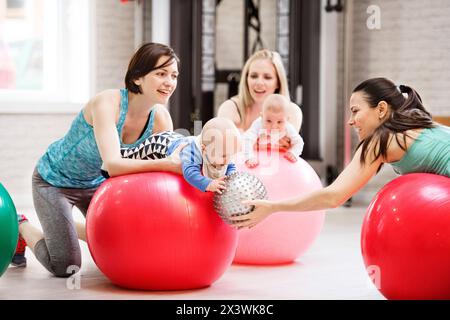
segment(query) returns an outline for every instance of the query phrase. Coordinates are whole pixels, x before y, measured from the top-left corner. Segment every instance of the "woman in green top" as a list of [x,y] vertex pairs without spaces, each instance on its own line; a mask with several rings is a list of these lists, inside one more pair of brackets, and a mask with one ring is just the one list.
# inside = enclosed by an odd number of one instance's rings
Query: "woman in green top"
[[434,123],[430,114],[424,107],[418,93],[413,89],[407,86],[401,85],[397,87],[392,81],[384,78],[373,78],[363,82],[354,89],[350,101],[350,107],[351,115],[348,124],[356,129],[360,142],[351,162],[332,184],[324,189],[290,199],[275,201],[257,200],[244,202],[257,208],[243,219],[242,215],[233,219],[238,227],[252,227],[272,213],[280,211],[312,211],[338,207],[344,203],[364,186],[380,169],[385,162],[391,164],[398,173],[403,174],[415,172],[431,173],[450,177],[450,128]]

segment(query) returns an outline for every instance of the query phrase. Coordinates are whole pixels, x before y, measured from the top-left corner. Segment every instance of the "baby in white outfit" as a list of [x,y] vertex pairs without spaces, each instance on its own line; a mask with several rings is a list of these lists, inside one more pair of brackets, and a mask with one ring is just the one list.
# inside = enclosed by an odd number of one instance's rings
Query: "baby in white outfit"
[[254,121],[249,129],[244,133],[244,153],[246,165],[250,168],[256,167],[259,163],[253,151],[254,145],[258,141],[259,145],[268,144],[273,148],[277,148],[278,141],[285,136],[289,137],[291,142],[291,148],[285,152],[284,157],[292,162],[296,162],[303,150],[304,142],[302,138],[291,123],[288,122],[288,118],[287,111],[291,102],[285,97],[278,94],[272,94],[265,99],[262,109],[262,115]]

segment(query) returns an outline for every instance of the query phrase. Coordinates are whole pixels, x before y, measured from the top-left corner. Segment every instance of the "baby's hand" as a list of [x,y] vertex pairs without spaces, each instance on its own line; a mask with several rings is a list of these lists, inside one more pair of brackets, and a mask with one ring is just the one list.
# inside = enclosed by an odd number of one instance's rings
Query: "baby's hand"
[[219,194],[222,194],[222,191],[227,189],[226,188],[225,186],[226,184],[224,180],[227,177],[222,177],[209,182],[211,183],[207,186],[206,191],[215,192]]
[[246,164],[248,168],[254,168],[258,166],[259,164],[258,160],[256,158],[253,158],[246,160],[245,164]]
[[287,160],[293,163],[297,162],[298,159],[297,158],[294,154],[288,151],[288,152],[285,153],[284,156]]
[[280,150],[287,150],[291,148],[292,147],[291,143],[291,139],[287,136],[283,136],[278,142],[278,145]]

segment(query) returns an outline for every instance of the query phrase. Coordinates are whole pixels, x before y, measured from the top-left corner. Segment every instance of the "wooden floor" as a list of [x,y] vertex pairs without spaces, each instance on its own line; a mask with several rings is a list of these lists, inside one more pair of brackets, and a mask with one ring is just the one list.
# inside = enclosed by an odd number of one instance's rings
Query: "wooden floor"
[[[385,299],[371,283],[365,271],[360,250],[360,228],[367,204],[354,204],[352,208],[340,208],[328,211],[324,227],[319,237],[307,253],[291,265],[266,267],[232,265],[222,277],[208,288],[197,290],[162,292],[133,291],[120,288],[110,283],[98,269],[91,258],[86,244],[82,242],[83,262],[79,287],[74,281],[53,277],[38,263],[31,252],[27,252],[28,268],[9,268],[0,279],[0,299],[171,299],[220,299],[226,300],[239,299],[272,300],[285,299],[289,300],[312,299]],[[32,223],[38,223],[32,208],[19,208],[19,212],[25,212]]]

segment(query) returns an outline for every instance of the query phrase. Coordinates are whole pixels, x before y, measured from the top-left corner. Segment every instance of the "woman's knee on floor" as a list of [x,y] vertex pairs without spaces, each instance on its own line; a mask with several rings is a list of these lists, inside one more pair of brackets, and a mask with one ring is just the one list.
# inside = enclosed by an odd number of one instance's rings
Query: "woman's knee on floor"
[[77,257],[64,257],[66,258],[59,259],[55,261],[52,261],[51,266],[51,272],[57,277],[62,277],[66,278],[80,271],[81,265],[81,258]]
[[81,252],[80,248],[61,248],[56,253],[54,249],[51,253],[50,253],[44,238],[35,245],[34,252],[36,257],[46,269],[54,275],[58,277],[69,277],[80,270],[81,266]]

